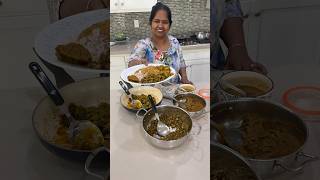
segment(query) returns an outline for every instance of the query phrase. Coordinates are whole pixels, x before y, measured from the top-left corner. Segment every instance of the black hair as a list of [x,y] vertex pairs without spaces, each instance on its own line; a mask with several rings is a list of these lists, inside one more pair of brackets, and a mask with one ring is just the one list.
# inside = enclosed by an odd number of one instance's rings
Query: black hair
[[152,24],[152,20],[153,20],[156,14],[159,10],[163,10],[167,12],[167,16],[169,21],[169,27],[171,27],[172,22],[172,18],[171,11],[169,7],[160,2],[157,2],[152,8],[151,13],[149,18],[149,22],[150,26]]

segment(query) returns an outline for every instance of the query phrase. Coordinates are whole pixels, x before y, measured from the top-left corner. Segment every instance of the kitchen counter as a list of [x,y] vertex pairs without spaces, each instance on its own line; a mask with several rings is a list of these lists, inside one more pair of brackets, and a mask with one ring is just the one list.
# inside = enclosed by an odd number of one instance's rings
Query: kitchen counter
[[[287,65],[270,68],[268,70],[270,76],[274,82],[274,89],[271,100],[278,103],[281,103],[282,94],[289,88],[301,85],[307,85],[320,86],[320,71],[319,64],[287,64]],[[314,161],[309,164],[301,171],[297,173],[285,173],[275,177],[270,178],[267,180],[318,180],[320,176],[320,160]],[[305,121],[307,126],[309,130],[309,135],[308,140],[305,145],[303,152],[308,154],[313,155],[320,157],[320,143],[319,139],[320,135],[320,116],[318,119],[318,123],[314,122]],[[222,72],[216,71],[211,79],[217,79],[221,74]]]
[[[111,56],[114,55],[129,55],[132,50],[137,42],[138,42],[138,40],[136,41],[129,41],[128,43],[124,43],[118,44],[111,46],[110,51]],[[182,46],[182,51],[189,51],[203,49],[208,49],[210,48],[210,44],[198,44],[196,45],[192,45]]]
[[[193,122],[198,124],[202,127],[199,135],[193,135],[186,143],[179,147],[171,150],[158,149],[147,142],[141,128],[141,122],[137,120],[135,113],[130,112],[120,105],[120,97],[124,90],[120,90],[120,85],[110,91],[111,122],[111,160],[112,164],[111,169],[111,179],[120,180],[124,180],[128,179],[135,180],[149,179],[156,180],[162,180],[166,179],[175,180],[193,180],[197,179],[202,180],[209,180],[210,165],[209,162],[210,158],[209,114],[203,115],[205,116]],[[203,82],[202,85],[199,81],[198,87],[204,87],[209,82]],[[111,78],[117,78],[120,74],[111,74]],[[161,104],[168,104],[165,98]]]

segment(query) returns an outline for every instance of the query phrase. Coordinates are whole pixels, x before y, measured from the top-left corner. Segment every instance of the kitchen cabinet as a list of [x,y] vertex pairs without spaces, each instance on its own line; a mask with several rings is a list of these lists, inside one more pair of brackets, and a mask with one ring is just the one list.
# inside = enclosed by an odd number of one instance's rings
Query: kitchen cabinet
[[307,62],[316,65],[320,65],[320,37],[317,35],[320,30],[320,24],[318,18],[320,15],[320,1],[314,0],[257,0],[247,1],[241,1],[245,16],[248,15],[245,21],[244,26],[248,50],[251,57],[256,60],[263,63],[269,68],[277,66],[286,66],[287,64]]
[[152,6],[156,4],[157,2],[157,0],[146,0],[148,1],[142,0],[111,0],[110,3],[110,9],[111,13],[116,13],[135,12],[150,12],[152,8]]

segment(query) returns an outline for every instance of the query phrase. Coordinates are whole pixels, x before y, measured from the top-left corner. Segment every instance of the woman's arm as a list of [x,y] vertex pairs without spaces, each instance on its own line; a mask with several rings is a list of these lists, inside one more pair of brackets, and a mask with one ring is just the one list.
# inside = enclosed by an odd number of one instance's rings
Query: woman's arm
[[147,64],[146,51],[147,53],[148,45],[143,41],[145,40],[140,40],[135,46],[130,55],[127,61],[128,61],[128,67],[129,67],[141,64]]
[[244,33],[243,28],[243,24],[242,13],[239,1],[237,0],[232,0],[227,3],[226,10],[227,14],[227,18],[225,19],[222,27],[220,36],[225,43],[228,49],[228,53],[227,60],[226,69],[245,70],[251,70],[266,74],[267,72],[266,68],[261,64],[254,62],[250,57],[247,50],[246,46]]

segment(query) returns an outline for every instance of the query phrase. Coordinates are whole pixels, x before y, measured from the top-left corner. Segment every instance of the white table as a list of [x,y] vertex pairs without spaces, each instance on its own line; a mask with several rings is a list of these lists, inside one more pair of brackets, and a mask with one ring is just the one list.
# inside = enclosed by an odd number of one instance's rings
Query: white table
[[1,161],[0,170],[2,179],[21,180],[83,180],[96,180],[96,178],[87,175],[84,170],[84,164],[66,160],[51,153],[41,144],[32,127],[32,113],[34,108],[41,98],[45,96],[44,90],[39,87],[34,88],[7,90],[0,91],[1,124],[0,129],[1,134],[0,138],[1,144],[0,152],[1,156]]
[[[173,150],[165,150],[156,148],[147,142],[142,132],[141,126],[141,122],[137,120],[135,114],[122,107],[120,103],[120,95],[124,92],[119,89],[112,89],[110,93],[111,113],[111,170],[111,179],[118,180],[144,180],[148,179],[157,180],[162,180],[166,179],[171,180],[193,180],[197,179],[202,180],[209,180],[210,166],[210,138],[209,133],[210,129],[209,124],[209,114],[198,120],[195,120],[201,125],[202,129],[199,135],[194,136],[183,145]],[[118,78],[116,74],[111,74],[111,78]]]

